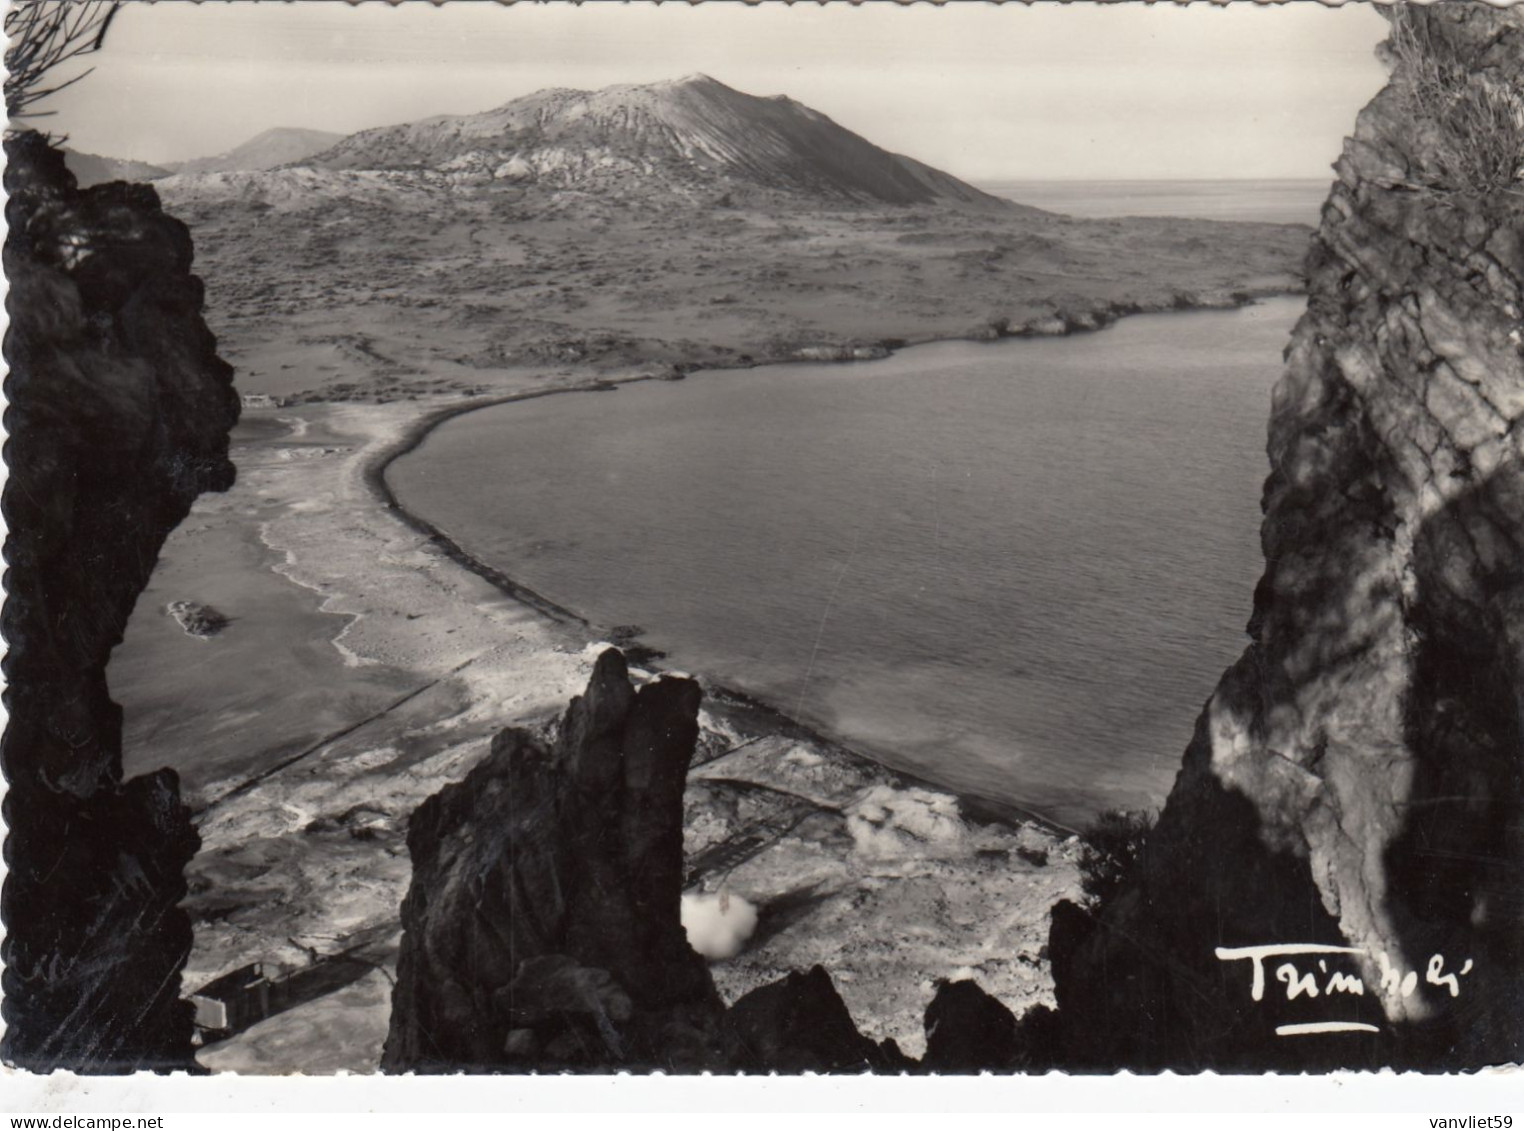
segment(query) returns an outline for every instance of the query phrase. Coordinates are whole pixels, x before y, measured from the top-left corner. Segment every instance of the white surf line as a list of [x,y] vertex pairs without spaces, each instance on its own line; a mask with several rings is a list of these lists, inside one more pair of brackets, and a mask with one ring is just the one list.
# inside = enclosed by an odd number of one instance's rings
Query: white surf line
[[382,664],[380,660],[363,655],[343,642],[345,636],[355,629],[365,617],[365,613],[332,608],[330,606],[355,596],[350,593],[328,588],[323,582],[305,579],[299,575],[300,563],[294,548],[275,546],[270,539],[271,528],[280,519],[270,519],[257,524],[257,537],[269,552],[283,556],[284,561],[269,565],[270,571],[302,589],[313,593],[321,598],[317,611],[326,615],[349,618],[329,642],[338,652],[344,665],[349,668]]
[[362,613],[340,613],[327,607],[330,602],[339,598],[337,594],[323,601],[319,608],[320,612],[332,615],[343,615],[351,618],[347,624],[330,640],[330,644],[338,651],[346,667],[352,668],[381,664],[380,660],[363,655],[343,642],[345,636],[358,627],[366,615]]
[[303,439],[309,430],[309,421],[299,417],[279,416],[275,419],[281,423],[291,426],[291,432],[287,438],[291,440]]
[[1290,1024],[1278,1026],[1275,1031],[1277,1036],[1289,1036],[1349,1032],[1358,1032],[1379,1033],[1380,1029],[1376,1026],[1363,1023],[1330,1021],[1321,1022]]

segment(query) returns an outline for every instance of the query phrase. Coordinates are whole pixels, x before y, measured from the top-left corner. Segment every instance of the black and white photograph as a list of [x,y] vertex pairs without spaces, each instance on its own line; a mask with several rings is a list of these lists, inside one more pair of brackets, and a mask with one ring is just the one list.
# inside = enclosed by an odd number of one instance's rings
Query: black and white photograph
[[1413,3],[267,3],[16,0],[5,9],[5,861],[1,1060],[17,1075],[920,1075],[1466,1073],[1524,1061],[1524,9],[1469,0]]

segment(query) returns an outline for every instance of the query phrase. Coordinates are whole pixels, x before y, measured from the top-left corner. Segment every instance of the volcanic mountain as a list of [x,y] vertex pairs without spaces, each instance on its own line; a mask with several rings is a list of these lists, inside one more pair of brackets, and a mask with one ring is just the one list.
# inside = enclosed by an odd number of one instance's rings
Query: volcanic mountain
[[176,173],[203,173],[265,170],[298,162],[333,145],[346,135],[319,130],[285,127],[276,127],[265,131],[225,153],[183,162],[173,167]]
[[67,168],[76,178],[80,188],[86,188],[94,185],[118,180],[133,181],[150,181],[167,176],[171,171],[167,168],[139,161],[92,154],[66,148],[62,149]]
[[438,117],[360,132],[299,163],[334,170],[430,169],[467,179],[541,184],[549,187],[598,191],[642,187],[684,195],[700,190],[805,194],[830,200],[876,204],[956,203],[1005,208],[1006,203],[923,163],[881,149],[822,114],[784,96],[758,97],[738,91],[703,74],[646,85],[619,85],[592,92],[551,88],[475,115]]

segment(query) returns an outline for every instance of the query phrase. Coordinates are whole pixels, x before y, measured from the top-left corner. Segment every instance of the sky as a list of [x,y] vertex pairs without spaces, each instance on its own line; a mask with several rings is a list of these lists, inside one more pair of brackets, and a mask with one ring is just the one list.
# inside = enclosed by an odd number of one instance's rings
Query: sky
[[37,123],[85,152],[151,161],[173,161],[223,152],[272,126],[296,126],[346,132],[439,114],[478,112],[547,86],[591,88],[704,73],[751,94],[789,94],[882,146],[973,180],[1036,179],[1325,177],[1358,110],[1385,81],[1373,51],[1387,25],[1372,5],[1355,1],[1338,8],[1304,0],[1282,5],[992,4],[969,0],[947,4],[679,3],[363,3],[128,3],[93,62],[97,72],[45,105],[57,115]]

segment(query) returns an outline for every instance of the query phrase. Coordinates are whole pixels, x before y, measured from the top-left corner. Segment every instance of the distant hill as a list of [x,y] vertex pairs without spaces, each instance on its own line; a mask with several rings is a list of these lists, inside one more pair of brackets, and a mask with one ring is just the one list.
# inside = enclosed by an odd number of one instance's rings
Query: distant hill
[[65,147],[63,151],[66,165],[76,178],[81,188],[117,180],[134,181],[138,182],[157,179],[169,175],[169,169],[144,162],[103,156],[76,151]]
[[784,96],[759,97],[743,93],[704,75],[646,85],[620,85],[593,92],[553,88],[517,99],[493,110],[472,115],[435,117],[408,124],[361,131],[299,162],[327,170],[428,170],[475,181],[502,181],[610,193],[677,193],[769,190],[846,201],[887,204],[960,203],[1007,209],[1007,203],[919,161],[883,150],[820,113]]
[[251,172],[266,170],[301,161],[332,146],[343,138],[343,134],[309,129],[277,127],[263,132],[226,153],[179,163],[173,167],[175,173]]

